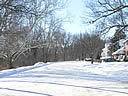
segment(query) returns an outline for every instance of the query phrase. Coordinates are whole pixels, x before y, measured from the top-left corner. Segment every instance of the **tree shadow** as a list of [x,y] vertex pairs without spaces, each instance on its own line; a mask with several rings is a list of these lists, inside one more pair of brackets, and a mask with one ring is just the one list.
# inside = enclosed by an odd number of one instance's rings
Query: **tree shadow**
[[[128,89],[128,87],[120,88],[119,87],[92,87],[92,86],[90,87],[90,86],[79,86],[79,85],[72,85],[72,84],[62,84],[62,83],[55,83],[55,82],[38,82],[38,81],[19,81],[19,80],[15,80],[15,81],[13,80],[12,81],[7,81],[7,82],[18,82],[21,83],[21,82],[27,82],[27,83],[39,83],[39,84],[43,84],[44,83],[44,84],[52,84],[53,85],[67,86],[67,87],[86,88],[86,89],[94,89],[100,91],[114,92],[114,93],[128,94],[128,92],[123,92],[123,91],[116,91],[116,90],[113,90],[113,89]],[[13,90],[14,91],[28,92],[28,93],[42,94],[43,93],[31,92],[31,91],[17,90],[17,89],[10,89],[10,88],[0,88],[0,89],[7,89],[8,90],[9,89],[9,90]],[[48,95],[47,93],[46,96],[52,96],[52,95]],[[3,82],[6,82],[6,81],[3,81]],[[112,89],[112,90],[111,90]],[[44,95],[44,94],[43,94]]]
[[4,88],[0,87],[0,89],[13,91],[23,92],[27,93],[31,93],[37,95],[35,94],[48,96],[53,96],[53,95],[42,93],[29,91],[16,89],[8,88]]
[[78,71],[74,72],[76,71],[69,72],[65,71],[61,72],[54,72],[40,71],[39,72],[37,71],[35,72],[34,70],[33,72],[32,71],[28,72],[23,74],[24,75],[20,74],[22,75],[16,75],[18,74],[10,76],[6,77],[7,78],[54,78],[63,79],[67,79],[82,80],[87,80],[96,81],[100,81],[115,82],[121,82],[121,79],[120,78],[110,77],[109,77],[105,75],[98,74],[87,72],[76,72]]

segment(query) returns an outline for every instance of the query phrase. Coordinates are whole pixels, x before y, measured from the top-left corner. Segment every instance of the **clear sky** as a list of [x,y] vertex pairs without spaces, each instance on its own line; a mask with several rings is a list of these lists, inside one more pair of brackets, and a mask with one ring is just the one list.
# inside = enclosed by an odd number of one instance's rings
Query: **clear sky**
[[[92,29],[93,31],[94,26],[92,25],[86,25],[82,23],[82,19],[83,15],[86,15],[86,12],[90,11],[86,8],[84,6],[83,0],[73,0],[69,0],[69,3],[68,3],[66,8],[62,11],[63,16],[65,16],[69,17],[69,21],[71,22],[65,22],[64,25],[64,30],[65,28],[66,32],[69,32],[73,34],[82,33],[87,32],[85,31],[86,29],[89,33],[90,30],[90,33]],[[85,1],[87,0],[84,0]]]
[[[65,17],[69,17],[69,21],[71,22],[65,22],[64,25],[64,30],[65,28],[66,32],[69,32],[73,34],[82,33],[88,32],[89,33],[94,30],[95,30],[95,29],[94,25],[91,25],[87,24],[89,25],[82,24],[82,18],[80,18],[84,15],[85,16],[87,11],[88,13],[89,11],[89,10],[87,7],[86,9],[82,0],[69,0],[69,2],[64,10],[63,9],[60,13],[63,18],[63,16]],[[110,32],[111,34],[110,35],[112,35],[113,31],[111,32]],[[109,34],[107,34],[108,36],[109,37]],[[84,0],[87,1],[89,0]]]
[[83,26],[82,28],[83,25],[81,21],[81,17],[83,13],[84,8],[84,4],[83,4],[82,0],[69,0],[69,2],[67,6],[64,10],[64,12],[67,16],[68,18],[69,16],[70,22],[65,22],[64,27],[67,32],[69,32],[73,33],[73,34],[82,32],[83,30]]
[[[82,18],[80,18],[84,15],[86,15],[86,12],[89,12],[89,10],[87,7],[86,9],[82,0],[69,0],[69,2],[64,10],[62,11],[62,15],[65,16],[69,17],[70,22],[65,22],[64,25],[64,30],[65,28],[66,32],[69,32],[73,34],[82,33],[84,33],[88,31],[88,33],[89,33],[94,30],[95,30],[95,29],[94,25],[91,25],[87,24],[89,25],[82,24]],[[111,36],[113,32],[114,31],[110,32],[111,34]],[[88,2],[88,0],[83,0],[86,1]],[[109,33],[108,35],[109,38]]]

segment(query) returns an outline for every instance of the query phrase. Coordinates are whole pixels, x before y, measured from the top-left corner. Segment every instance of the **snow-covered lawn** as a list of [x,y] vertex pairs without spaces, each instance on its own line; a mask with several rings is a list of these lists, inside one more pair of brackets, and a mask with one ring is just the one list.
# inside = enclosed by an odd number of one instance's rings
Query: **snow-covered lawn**
[[59,62],[43,63],[39,62],[33,66],[24,67],[16,69],[6,70],[0,72],[0,96],[128,96],[128,63],[126,62],[122,62],[102,63],[98,63],[90,64],[90,62],[80,61],[69,61],[67,62]]

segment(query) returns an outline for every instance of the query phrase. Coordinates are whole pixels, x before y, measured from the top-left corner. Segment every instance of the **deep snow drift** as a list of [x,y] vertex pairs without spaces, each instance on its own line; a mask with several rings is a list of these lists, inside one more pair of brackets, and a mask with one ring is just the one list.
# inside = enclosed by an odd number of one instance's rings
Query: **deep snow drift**
[[126,62],[122,62],[102,63],[98,63],[90,64],[90,62],[80,61],[69,61],[67,62],[59,62],[43,63],[39,62],[33,66],[24,67],[16,69],[6,70],[0,72],[0,96],[128,96],[128,63]]

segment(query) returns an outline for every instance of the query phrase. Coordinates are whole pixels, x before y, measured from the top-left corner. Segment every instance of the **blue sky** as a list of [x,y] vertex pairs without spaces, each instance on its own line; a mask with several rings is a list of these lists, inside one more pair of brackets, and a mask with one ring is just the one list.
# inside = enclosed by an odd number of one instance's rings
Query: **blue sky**
[[[69,17],[69,21],[71,22],[65,22],[64,25],[64,30],[65,28],[66,32],[69,32],[73,34],[82,33],[88,32],[89,33],[94,30],[95,30],[95,29],[94,25],[91,25],[87,24],[89,25],[82,24],[82,18],[81,18],[84,14],[84,16],[88,15],[85,13],[90,11],[89,10],[87,7],[86,9],[82,0],[69,0],[69,2],[66,7],[66,8],[62,10],[59,14],[61,14],[62,17]],[[113,35],[114,31],[113,33],[114,30],[113,30],[109,33],[111,34],[107,34],[108,37]],[[88,2],[88,0],[83,0],[86,1]]]
[[68,18],[69,16],[69,21],[71,22],[65,22],[64,27],[66,31],[72,33],[73,34],[82,32],[83,30],[82,25],[83,27],[83,25],[81,21],[81,17],[83,13],[84,7],[82,0],[70,0],[66,8],[63,10],[63,14],[65,14]]
[[71,22],[65,22],[64,25],[64,29],[67,31],[65,32],[69,32],[73,34],[82,33],[86,32],[84,31],[87,30],[89,32],[91,32],[91,30],[94,30],[94,26],[92,25],[86,25],[82,23],[82,16],[84,15],[85,17],[86,13],[86,12],[90,11],[86,8],[84,6],[83,0],[69,0],[69,2],[66,7],[62,12],[60,12],[63,16],[68,17],[69,17],[69,21]]
[[[88,33],[89,33],[94,30],[95,30],[95,29],[94,25],[91,25],[87,24],[89,25],[82,24],[82,18],[81,18],[84,14],[84,16],[88,15],[85,13],[89,12],[89,10],[87,7],[86,9],[82,0],[69,0],[69,2],[66,7],[65,9],[60,12],[61,16],[68,17],[69,17],[69,21],[71,22],[65,22],[64,25],[64,30],[65,28],[66,32],[69,32],[73,34],[82,33],[84,33],[88,31]],[[114,30],[113,29],[111,33],[110,31],[111,34],[111,36]],[[83,0],[86,1],[88,2],[88,0]],[[109,34],[107,34],[108,36],[109,38]],[[89,17],[88,18],[89,20]]]

